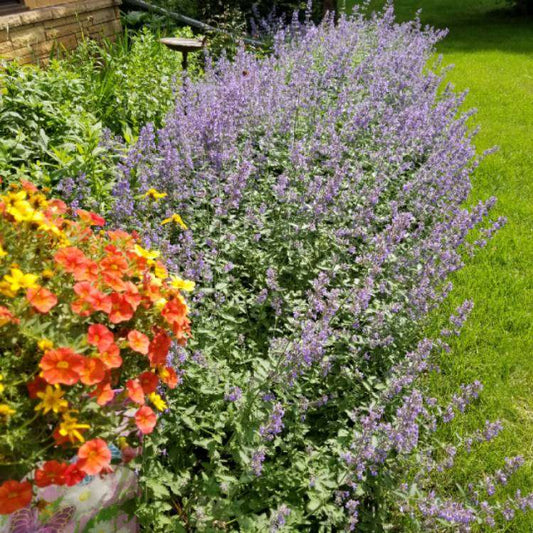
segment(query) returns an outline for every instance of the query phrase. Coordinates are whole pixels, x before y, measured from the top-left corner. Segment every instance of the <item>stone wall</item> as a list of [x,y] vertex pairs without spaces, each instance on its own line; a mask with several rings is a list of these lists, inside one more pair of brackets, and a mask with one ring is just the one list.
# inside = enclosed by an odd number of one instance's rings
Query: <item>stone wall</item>
[[21,63],[40,62],[45,61],[49,58],[52,51],[59,48],[74,49],[83,38],[111,38],[121,30],[118,6],[121,0],[26,0],[25,4],[30,10],[10,15],[0,16],[0,57],[10,59],[16,59]]

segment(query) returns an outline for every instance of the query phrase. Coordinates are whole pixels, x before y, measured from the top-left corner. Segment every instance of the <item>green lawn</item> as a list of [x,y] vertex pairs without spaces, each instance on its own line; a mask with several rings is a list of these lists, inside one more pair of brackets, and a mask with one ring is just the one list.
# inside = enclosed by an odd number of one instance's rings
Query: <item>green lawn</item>
[[[470,89],[466,104],[479,110],[474,121],[482,127],[476,141],[480,151],[495,145],[500,147],[499,152],[487,158],[475,174],[473,200],[494,195],[499,199],[494,215],[504,214],[509,223],[485,249],[454,278],[455,290],[444,312],[449,311],[467,297],[475,300],[475,309],[461,337],[453,345],[453,350],[442,362],[442,374],[432,379],[432,388],[442,397],[450,395],[462,384],[479,378],[485,386],[481,401],[464,417],[454,422],[452,430],[463,434],[488,419],[502,419],[507,430],[492,444],[483,446],[476,455],[460,461],[448,483],[470,481],[476,475],[499,467],[505,456],[523,454],[528,462],[508,491],[519,486],[528,492],[533,490],[533,129],[533,20],[514,18],[505,12],[506,3],[488,0],[397,0],[395,4],[399,21],[413,18],[418,8],[422,8],[422,22],[450,29],[449,34],[439,47],[446,64],[455,64],[448,78],[459,90]],[[500,531],[533,532],[533,512],[508,527],[500,527]],[[374,2],[373,7],[379,7],[383,2]]]

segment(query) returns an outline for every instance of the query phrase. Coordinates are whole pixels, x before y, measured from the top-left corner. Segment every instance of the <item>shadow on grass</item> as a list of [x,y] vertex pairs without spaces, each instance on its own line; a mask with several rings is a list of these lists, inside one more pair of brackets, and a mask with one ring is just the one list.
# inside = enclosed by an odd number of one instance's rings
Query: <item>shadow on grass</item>
[[529,17],[518,16],[507,10],[496,10],[475,16],[457,20],[450,20],[448,24],[440,22],[434,24],[430,17],[422,18],[423,23],[440,27],[446,27],[450,30],[449,34],[439,46],[439,50],[449,52],[458,51],[463,52],[496,51],[518,54],[533,54],[533,18]]
[[[518,14],[509,7],[502,7],[502,0],[396,0],[394,4],[397,18],[400,22],[415,19],[418,10],[421,10],[421,20],[423,25],[449,29],[450,33],[440,45],[439,50],[443,52],[476,52],[484,50],[502,51],[507,53],[528,54],[533,53],[533,18]],[[372,0],[367,10],[368,13],[381,10],[384,4],[384,0]],[[361,3],[357,1],[347,2],[348,9],[353,5]]]

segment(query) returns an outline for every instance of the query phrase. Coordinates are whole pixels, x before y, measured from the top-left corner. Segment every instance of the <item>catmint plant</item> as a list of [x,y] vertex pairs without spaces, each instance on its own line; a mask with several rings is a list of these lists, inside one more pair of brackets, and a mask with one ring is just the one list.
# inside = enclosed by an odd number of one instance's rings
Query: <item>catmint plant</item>
[[[463,266],[463,256],[484,243],[505,220],[489,221],[493,198],[467,208],[472,172],[479,163],[467,124],[470,114],[460,111],[464,97],[443,84],[445,74],[433,57],[434,45],[445,33],[421,27],[417,21],[398,25],[390,8],[369,20],[358,14],[317,25],[297,21],[274,33],[272,54],[260,57],[242,47],[231,60],[208,61],[204,78],[184,81],[176,91],[176,105],[159,131],[148,125],[122,160],[107,217],[114,225],[142,232],[146,245],[161,249],[170,270],[197,283],[190,302],[193,336],[188,344],[193,357],[180,359],[181,384],[170,398],[164,424],[144,446],[144,499],[137,514],[155,530],[325,531],[360,530],[389,526],[402,514],[430,527],[443,521],[452,527],[464,527],[490,510],[476,510],[465,501],[406,498],[399,487],[407,463],[424,451],[423,475],[415,491],[432,491],[424,481],[432,467],[454,460],[451,447],[446,460],[430,455],[434,430],[458,415],[478,396],[481,384],[466,384],[445,406],[426,395],[419,377],[435,369],[438,354],[446,349],[445,337],[458,332],[473,304],[467,301],[453,316],[443,339],[421,338],[428,315],[453,289],[448,277]],[[519,496],[517,507],[527,508],[529,496]],[[469,448],[483,437],[473,434]],[[486,425],[490,436],[499,429]]]

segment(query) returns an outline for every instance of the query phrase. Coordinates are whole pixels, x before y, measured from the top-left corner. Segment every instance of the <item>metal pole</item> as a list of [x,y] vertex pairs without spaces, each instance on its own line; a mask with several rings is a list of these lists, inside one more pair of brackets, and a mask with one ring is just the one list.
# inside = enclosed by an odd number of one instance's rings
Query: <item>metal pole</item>
[[252,39],[244,37],[237,37],[227,31],[219,29],[181,14],[173,12],[163,8],[151,4],[143,0],[123,0],[124,4],[150,11],[167,16],[185,24],[195,27],[204,31],[210,31],[224,34],[246,43],[255,45],[256,46],[264,46],[265,43]]

